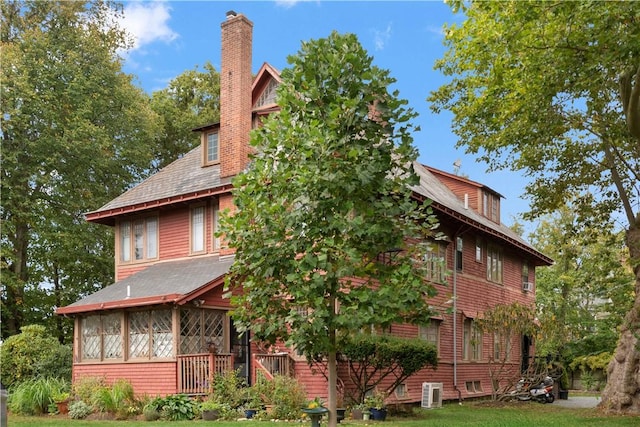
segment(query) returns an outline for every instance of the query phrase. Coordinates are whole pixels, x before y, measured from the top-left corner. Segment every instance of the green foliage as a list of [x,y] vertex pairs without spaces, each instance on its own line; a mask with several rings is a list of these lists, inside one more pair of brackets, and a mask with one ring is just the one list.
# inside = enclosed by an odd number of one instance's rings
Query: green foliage
[[379,410],[385,409],[385,400],[388,394],[380,391],[376,389],[374,392],[366,396],[364,400],[364,404],[366,408],[373,408]]
[[152,94],[151,107],[161,120],[161,132],[152,148],[154,152],[154,169],[160,169],[200,144],[200,135],[192,130],[208,123],[213,123],[219,120],[219,74],[211,64],[207,61],[202,72],[197,69],[185,71],[170,81],[166,89],[159,90]]
[[615,231],[611,224],[597,227],[588,227],[577,222],[575,212],[568,205],[556,213],[543,218],[532,237],[532,241],[537,248],[555,259],[555,265],[537,271],[536,284],[536,300],[542,332],[535,348],[539,354],[559,355],[566,363],[571,363],[576,358],[602,352],[614,352],[623,317],[631,308],[633,303],[634,277],[627,264],[629,254],[624,245],[624,233]]
[[93,412],[92,406],[81,400],[77,400],[69,404],[69,417],[73,419],[84,419]]
[[93,396],[101,392],[101,390],[108,387],[106,381],[105,377],[93,377],[88,376],[84,377],[81,377],[75,380],[72,386],[73,393],[77,398],[86,402],[93,402]]
[[29,325],[21,328],[21,333],[10,337],[0,345],[0,355],[2,362],[0,367],[3,383],[6,387],[11,388],[27,380],[38,377],[59,377],[70,381],[71,375],[71,349],[61,344],[54,337],[48,336],[45,327],[41,325]]
[[430,343],[420,340],[383,335],[365,334],[345,335],[339,342],[341,354],[347,358],[349,365],[350,379],[358,390],[359,395],[353,399],[357,402],[363,402],[366,395],[388,378],[393,378],[392,383],[387,387],[386,395],[413,374],[427,367],[436,368],[438,363],[437,349]]
[[246,386],[246,382],[238,369],[234,371],[227,371],[221,374],[217,374],[214,379],[210,398],[212,402],[223,403],[228,405],[232,408],[237,408],[243,404],[244,400],[244,389]]
[[117,25],[123,6],[111,1],[37,2],[4,1],[0,3],[1,12],[2,64],[0,71],[2,110],[2,167],[1,171],[2,271],[4,290],[2,297],[2,338],[17,334],[21,326],[32,323],[44,324],[58,339],[71,342],[71,320],[54,315],[54,309],[75,302],[77,298],[99,289],[113,282],[113,236],[110,228],[85,222],[84,213],[103,205],[148,174],[158,119],[150,107],[148,96],[132,83],[132,77],[122,72],[121,49],[127,48],[127,36]]
[[97,388],[91,396],[91,401],[94,407],[103,412],[109,412],[117,415],[125,419],[131,408],[135,406],[136,402],[135,397],[134,390],[130,382],[125,379],[117,379],[110,387],[108,386]]
[[[389,86],[395,82],[388,71],[377,68],[354,35],[333,32],[329,37],[303,43],[297,55],[289,57],[290,68],[283,70],[277,96],[280,112],[265,119],[263,125],[252,132],[251,143],[255,150],[251,167],[234,179],[234,202],[238,211],[225,215],[220,229],[236,252],[235,261],[225,282],[232,297],[234,323],[240,331],[251,330],[253,338],[271,343],[282,340],[304,354],[310,361],[326,355],[329,361],[329,378],[335,378],[336,333],[356,330],[369,325],[388,326],[395,323],[427,321],[431,314],[426,298],[435,295],[435,288],[426,282],[422,263],[418,262],[427,250],[426,238],[431,236],[436,220],[427,206],[412,199],[411,186],[420,182],[412,166],[418,152],[412,144],[410,121],[416,116]],[[335,390],[329,390],[329,407],[336,400],[331,397]],[[393,262],[385,262],[384,254],[393,255]]]
[[300,414],[300,409],[305,406],[306,398],[306,393],[303,385],[295,378],[284,375],[275,375],[272,380],[273,384],[273,393],[268,399],[274,406],[271,413],[269,414],[271,418],[284,420],[291,419],[297,419]]
[[54,402],[54,397],[69,390],[69,385],[67,381],[63,379],[51,378],[32,378],[20,383],[12,389],[9,395],[9,401],[8,406],[12,412],[28,415],[41,415],[47,413],[50,405]]
[[154,409],[160,413],[162,418],[171,421],[176,421],[191,420],[195,418],[199,415],[199,403],[195,401],[185,394],[177,394],[175,395],[168,395],[163,398],[159,397],[154,399],[145,406],[145,411],[150,411]]
[[612,353],[608,352],[602,352],[596,354],[588,355],[577,357],[573,360],[569,366],[573,370],[580,369],[584,372],[595,371],[599,370],[605,372],[610,362],[612,357]]

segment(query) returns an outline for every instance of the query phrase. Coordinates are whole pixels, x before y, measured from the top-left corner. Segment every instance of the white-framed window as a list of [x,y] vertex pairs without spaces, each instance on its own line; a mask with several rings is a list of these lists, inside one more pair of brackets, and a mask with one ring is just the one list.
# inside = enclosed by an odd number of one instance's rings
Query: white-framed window
[[215,132],[210,132],[205,135],[205,159],[207,164],[215,163],[219,161],[219,138],[218,131],[213,131]]
[[463,326],[463,358],[466,360],[480,360],[482,357],[482,334],[476,323],[473,319],[465,319]]
[[191,253],[197,253],[205,251],[205,207],[206,206],[202,205],[191,208]]
[[509,335],[496,332],[494,335],[494,352],[493,356],[496,361],[511,361],[511,339]]
[[465,384],[466,391],[469,393],[477,393],[482,392],[481,380],[475,380],[473,381],[466,381]]
[[129,339],[128,353],[129,359],[138,359],[169,358],[173,356],[172,309],[132,312],[128,316],[128,341]]
[[497,283],[503,283],[503,257],[502,250],[496,246],[490,245],[487,248],[487,280]]
[[419,338],[429,343],[433,344],[436,348],[438,355],[439,353],[439,337],[440,325],[441,321],[437,319],[431,319],[429,323],[425,325],[419,325]]
[[119,244],[120,262],[125,263],[136,261],[141,261],[147,259],[154,259],[158,257],[158,217],[154,217],[140,218],[132,220],[120,221],[119,226]]
[[119,360],[123,358],[122,313],[112,313],[104,315],[94,315],[81,318],[81,360]]
[[529,265],[527,261],[525,259],[522,264],[522,275],[521,273],[522,279],[522,283],[525,283],[529,282]]
[[438,242],[432,245],[431,250],[424,255],[426,270],[426,279],[439,283],[444,283],[446,271],[446,247]]

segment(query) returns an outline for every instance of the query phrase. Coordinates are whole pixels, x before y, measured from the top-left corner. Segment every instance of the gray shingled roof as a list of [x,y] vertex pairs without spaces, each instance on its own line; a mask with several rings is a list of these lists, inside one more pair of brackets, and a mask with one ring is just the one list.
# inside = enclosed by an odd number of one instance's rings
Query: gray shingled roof
[[214,188],[227,183],[220,180],[220,165],[202,166],[202,157],[201,147],[198,146],[182,157],[171,163],[140,183],[92,213],[125,207],[146,202],[150,202]]
[[74,308],[78,308],[86,306],[98,306],[109,303],[143,299],[158,301],[164,296],[172,295],[185,296],[222,277],[228,272],[234,260],[233,256],[221,258],[217,256],[205,256],[183,260],[163,262],[150,266],[141,271],[102,289],[70,305],[65,307],[63,311],[75,312]]
[[517,242],[535,252],[541,257],[546,259],[545,256],[537,251],[527,242],[520,236],[508,227],[501,223],[497,224],[479,213],[473,209],[465,208],[463,201],[458,198],[450,189],[422,165],[416,162],[414,166],[415,171],[420,178],[420,184],[412,188],[413,191],[426,197],[462,215],[467,217],[473,221],[480,224]]

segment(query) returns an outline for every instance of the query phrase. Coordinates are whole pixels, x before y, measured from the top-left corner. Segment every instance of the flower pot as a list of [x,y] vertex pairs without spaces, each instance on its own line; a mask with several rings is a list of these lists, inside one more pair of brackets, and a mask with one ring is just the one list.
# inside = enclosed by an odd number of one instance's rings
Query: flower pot
[[337,423],[340,423],[344,418],[345,420],[345,415],[346,409],[344,408],[338,408],[336,409],[337,415]]
[[257,410],[255,409],[246,409],[245,412],[245,417],[248,419],[252,419],[255,415],[257,412]]
[[387,411],[386,409],[382,409],[370,408],[371,418],[372,420],[383,421],[386,419]]
[[202,419],[208,421],[213,421],[219,418],[219,412],[216,408],[216,410],[203,410],[202,413]]
[[356,420],[362,420],[363,418],[363,411],[360,409],[352,409],[351,412],[351,419]]
[[68,406],[68,400],[64,400],[66,401],[56,402],[55,402],[57,407],[58,413],[61,414],[68,414],[69,411]]
[[567,390],[559,390],[558,395],[558,399],[564,400],[568,400],[569,391]]
[[363,419],[364,420],[370,420],[370,413],[369,411],[365,411],[362,413]]

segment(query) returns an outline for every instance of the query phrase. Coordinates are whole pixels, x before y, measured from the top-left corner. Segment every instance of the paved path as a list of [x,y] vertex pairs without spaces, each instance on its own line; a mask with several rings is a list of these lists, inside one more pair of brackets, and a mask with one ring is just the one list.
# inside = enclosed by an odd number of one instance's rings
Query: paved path
[[573,396],[569,395],[569,399],[565,400],[556,399],[553,404],[558,406],[570,408],[595,408],[600,402],[600,398],[591,396]]

